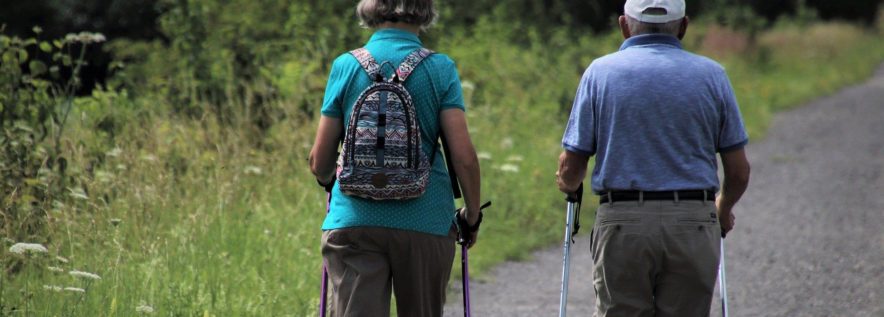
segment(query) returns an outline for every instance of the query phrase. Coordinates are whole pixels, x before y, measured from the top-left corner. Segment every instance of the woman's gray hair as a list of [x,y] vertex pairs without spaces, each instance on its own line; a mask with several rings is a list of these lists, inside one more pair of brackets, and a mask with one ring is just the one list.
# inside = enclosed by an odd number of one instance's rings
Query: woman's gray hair
[[664,23],[650,23],[638,21],[638,20],[628,16],[626,16],[627,20],[627,24],[631,35],[654,34],[660,33],[673,35],[677,36],[680,30],[683,18]]
[[435,21],[438,15],[432,0],[361,0],[357,6],[356,12],[362,27],[375,28],[386,22],[400,22],[420,26],[422,30],[430,27]]

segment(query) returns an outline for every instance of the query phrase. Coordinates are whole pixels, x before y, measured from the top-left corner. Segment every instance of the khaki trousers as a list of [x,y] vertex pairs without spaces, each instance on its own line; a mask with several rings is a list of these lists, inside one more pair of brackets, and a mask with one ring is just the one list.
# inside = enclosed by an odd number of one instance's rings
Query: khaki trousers
[[619,317],[636,316],[708,316],[717,275],[720,250],[720,229],[713,201],[625,201],[601,204],[598,209],[592,235],[591,250],[594,263],[594,286],[596,294],[596,317],[615,316]]
[[330,285],[329,312],[331,317],[348,316],[362,316],[373,317],[390,315],[391,289],[395,296],[398,316],[434,317],[442,316],[445,294],[455,252],[455,236],[444,237],[412,231],[371,227],[358,227],[324,231],[322,238],[322,254],[329,273]]

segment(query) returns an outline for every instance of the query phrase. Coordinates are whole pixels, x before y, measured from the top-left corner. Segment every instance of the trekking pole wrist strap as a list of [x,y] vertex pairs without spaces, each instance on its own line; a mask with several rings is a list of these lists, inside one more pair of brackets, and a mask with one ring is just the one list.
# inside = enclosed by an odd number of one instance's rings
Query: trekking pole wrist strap
[[463,232],[470,234],[478,231],[480,227],[483,217],[483,213],[480,209],[478,219],[474,225],[470,226],[468,223],[467,218],[466,220],[459,211],[457,214],[457,219],[458,225]]
[[323,184],[317,177],[316,181],[318,185],[324,188],[327,193],[330,193],[332,190],[336,179],[334,176],[327,184]]

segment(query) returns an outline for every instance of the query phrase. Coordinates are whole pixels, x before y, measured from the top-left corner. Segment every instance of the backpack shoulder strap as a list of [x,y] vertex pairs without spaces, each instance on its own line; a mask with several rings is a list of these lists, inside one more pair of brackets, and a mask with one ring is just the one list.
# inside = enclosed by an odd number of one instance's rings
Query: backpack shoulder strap
[[355,57],[364,70],[368,73],[369,77],[373,79],[378,72],[380,68],[379,64],[375,60],[367,49],[363,48],[359,48],[348,52]]
[[453,194],[455,199],[462,198],[462,195],[459,184],[453,164],[451,153],[444,134],[441,130],[441,125],[440,128],[440,136],[445,160],[447,169],[449,174]]
[[419,48],[411,53],[405,58],[396,71],[396,74],[400,82],[404,82],[410,75],[417,66],[427,57],[433,54],[433,51],[425,48]]

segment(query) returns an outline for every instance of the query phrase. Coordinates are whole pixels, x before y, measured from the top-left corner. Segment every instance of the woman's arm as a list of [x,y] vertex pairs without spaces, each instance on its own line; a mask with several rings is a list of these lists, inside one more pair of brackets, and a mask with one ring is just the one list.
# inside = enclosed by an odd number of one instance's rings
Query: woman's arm
[[[459,182],[461,187],[466,207],[466,211],[465,215],[469,225],[474,225],[478,220],[479,215],[480,193],[480,171],[479,162],[467,128],[467,124],[464,111],[460,109],[448,109],[441,112],[441,127],[446,138],[449,149],[451,153],[451,160]],[[476,238],[474,235],[471,245],[475,243]]]
[[333,181],[336,167],[336,160],[338,145],[340,142],[343,121],[339,118],[321,116],[318,127],[315,141],[309,157],[309,162],[311,171],[315,176],[318,182],[322,184],[329,184]]

